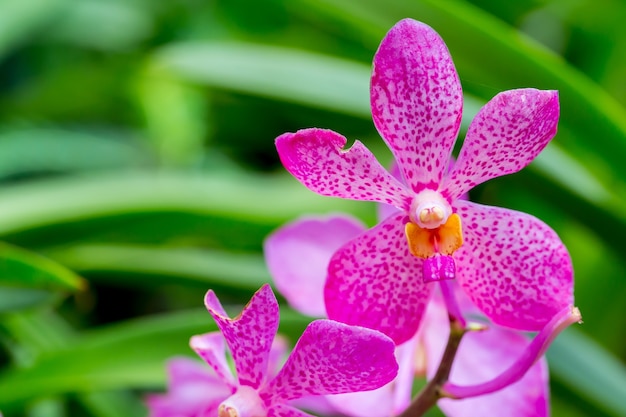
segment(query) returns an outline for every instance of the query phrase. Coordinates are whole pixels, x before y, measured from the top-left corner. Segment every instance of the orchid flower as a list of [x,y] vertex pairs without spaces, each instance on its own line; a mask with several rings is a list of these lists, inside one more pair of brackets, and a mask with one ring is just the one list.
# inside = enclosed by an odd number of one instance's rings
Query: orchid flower
[[338,250],[330,261],[324,293],[327,313],[331,319],[380,330],[399,344],[411,338],[418,328],[433,289],[431,282],[455,278],[474,304],[495,323],[518,330],[538,331],[573,301],[573,273],[569,254],[554,231],[535,217],[506,209],[485,206],[458,199],[461,195],[488,179],[518,171],[531,162],[556,133],[559,111],[558,92],[527,89],[506,91],[497,95],[482,108],[470,125],[457,161],[450,172],[445,173],[460,126],[463,100],[459,79],[446,45],[432,27],[406,18],[396,24],[384,38],[374,58],[371,86],[371,104],[374,124],[396,158],[404,182],[392,177],[359,140],[345,150],[347,139],[334,131],[314,128],[281,135],[276,140],[277,151],[285,168],[308,188],[323,195],[391,204],[400,210],[373,228],[360,234]]
[[[172,401],[151,400],[153,417],[209,417],[302,417],[310,415],[292,406],[294,401],[308,396],[335,394],[376,389],[392,380],[396,376],[398,368],[394,355],[394,344],[388,337],[374,330],[347,325],[329,320],[315,320],[307,327],[282,368],[274,374],[270,368],[277,360],[271,349],[279,323],[278,303],[269,285],[264,285],[253,297],[240,314],[234,320],[227,315],[213,291],[209,291],[205,298],[206,307],[221,331],[191,337],[190,345],[210,367],[210,371],[202,374],[185,362],[176,362],[170,367],[173,379],[169,390],[185,394],[201,406],[184,409],[184,405],[168,414],[163,405],[171,405]],[[226,362],[224,339],[230,350],[237,374],[233,375]]]
[[[543,337],[552,338],[565,326],[579,320],[579,316],[566,314],[555,316],[560,327],[546,326],[536,338],[541,344],[536,349],[522,333],[489,324],[487,330],[466,333],[455,360],[450,379],[476,388],[464,397],[476,397],[460,400],[442,399],[437,403],[448,417],[475,417],[490,414],[525,417],[549,415],[549,392],[547,363],[542,354],[547,344]],[[292,307],[306,314],[324,317],[323,294],[327,266],[334,252],[367,229],[359,221],[344,214],[325,217],[310,217],[299,219],[276,230],[265,240],[264,251],[267,263],[276,285]],[[398,415],[409,405],[414,377],[426,375],[431,379],[440,362],[449,332],[448,313],[442,297],[437,294],[429,305],[422,327],[408,342],[398,347],[396,354],[400,367],[399,374],[393,382],[371,393],[358,393],[327,397],[338,412],[354,417],[374,417]],[[454,294],[463,313],[476,317],[481,313],[457,287]],[[485,390],[483,381],[491,381],[491,390]],[[448,384],[452,391],[460,389],[456,385]],[[512,373],[506,371],[516,365]]]

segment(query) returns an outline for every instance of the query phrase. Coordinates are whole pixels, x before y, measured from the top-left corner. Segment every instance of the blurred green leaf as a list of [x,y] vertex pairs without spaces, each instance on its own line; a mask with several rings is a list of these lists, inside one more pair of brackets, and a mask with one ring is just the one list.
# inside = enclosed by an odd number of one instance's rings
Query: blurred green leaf
[[52,303],[59,299],[59,294],[48,291],[39,289],[13,288],[0,285],[0,313],[25,309],[39,305]]
[[[158,317],[139,319],[95,331],[85,335],[72,346],[44,356],[27,369],[10,369],[0,373],[0,409],[16,407],[25,401],[45,395],[51,395],[60,393],[123,388],[159,388],[165,384],[165,361],[175,355],[193,355],[188,343],[191,335],[212,331],[217,328],[205,309],[186,312],[172,313]],[[291,336],[300,332],[311,320],[286,309],[281,309],[281,325],[287,328]]]
[[208,284],[244,290],[254,291],[271,279],[261,255],[202,249],[174,248],[163,248],[121,245],[84,245],[60,249],[47,253],[53,258],[83,274],[104,273],[110,281],[112,273],[126,280],[131,273],[133,277],[132,285],[151,285],[167,283],[197,285],[206,288]]
[[551,369],[558,379],[579,395],[584,397],[601,409],[613,415],[622,417],[626,415],[626,366],[583,333],[574,329],[569,329],[557,337],[546,354],[548,358]]
[[208,127],[205,119],[207,112],[206,100],[199,89],[172,77],[163,71],[148,67],[140,76],[136,84],[137,99],[143,110],[149,135],[164,163],[172,166],[188,164],[197,160],[204,155],[203,143],[207,136]]
[[91,414],[96,417],[142,417],[146,415],[147,411],[144,404],[130,392],[121,390],[115,391],[106,391],[92,392],[81,394],[79,398],[84,407],[88,409]]
[[151,160],[147,147],[142,148],[138,140],[126,137],[121,137],[116,135],[55,128],[15,128],[13,129],[0,131],[0,177],[4,177],[42,172],[59,172],[145,166]]
[[22,288],[34,288],[46,290],[66,290],[75,291],[84,289],[86,284],[85,281],[73,272],[59,264],[49,259],[36,254],[5,243],[0,242],[0,285]]
[[341,211],[356,214],[369,220],[373,219],[373,205],[319,196],[309,191],[295,180],[285,175],[268,176],[244,174],[227,176],[214,173],[205,175],[163,172],[159,173],[131,173],[56,179],[0,189],[0,215],[4,221],[0,224],[0,235],[95,217],[103,217],[119,214],[170,212],[180,212],[221,215],[227,218],[277,225],[306,213]]
[[176,75],[188,80],[205,84],[214,87],[267,97],[339,112],[360,117],[369,117],[369,90],[368,83],[370,70],[368,66],[347,60],[299,50],[235,42],[187,42],[168,45],[157,52],[154,58],[156,68],[160,66]]
[[81,290],[85,288],[86,282],[70,270],[49,259],[23,249],[4,243],[0,242],[0,313],[28,308],[41,304],[52,303],[59,299],[62,292]]
[[51,29],[49,35],[51,39],[60,40],[81,46],[95,48],[103,50],[122,50],[131,48],[151,35],[153,30],[153,23],[145,12],[132,2],[109,0],[105,2],[94,0],[71,1],[71,6]]
[[[2,325],[15,341],[11,349],[22,358],[29,357],[27,361],[16,361],[17,367],[28,368],[38,358],[47,353],[53,352],[70,347],[76,342],[77,336],[73,330],[59,315],[44,309],[34,311],[4,315]],[[77,397],[80,403],[93,415],[97,417],[117,417],[121,415],[139,417],[146,414],[141,402],[129,393],[124,391],[113,391],[97,392],[80,393]]]
[[35,33],[41,30],[43,26],[59,16],[71,2],[70,0],[30,0],[26,1],[18,0],[3,0],[0,4],[0,58],[2,58],[16,46]]

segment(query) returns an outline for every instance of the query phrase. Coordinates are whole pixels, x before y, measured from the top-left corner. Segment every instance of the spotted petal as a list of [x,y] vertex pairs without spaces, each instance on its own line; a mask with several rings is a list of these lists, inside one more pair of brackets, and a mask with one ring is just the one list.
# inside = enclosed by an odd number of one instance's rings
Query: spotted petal
[[279,317],[278,304],[270,286],[266,284],[257,291],[239,316],[233,319],[229,318],[224,311],[218,299],[212,290],[208,292],[205,298],[205,304],[209,312],[213,317],[227,342],[232,354],[240,384],[258,388],[265,378],[267,373],[269,352],[278,327]]
[[236,386],[233,376],[226,361],[224,337],[220,332],[212,332],[205,334],[192,336],[190,340],[190,346],[214,371],[219,378],[226,384],[232,387]]
[[316,320],[306,328],[287,361],[277,376],[261,389],[260,396],[268,403],[288,401],[310,395],[323,395],[372,390],[387,384],[397,375],[398,367],[394,355],[395,346],[391,339],[378,331],[328,320]]
[[465,243],[456,253],[458,282],[480,310],[496,323],[516,329],[534,331],[539,330],[560,311],[573,303],[573,271],[569,254],[557,235],[551,228],[531,215],[501,208],[485,206],[458,200],[453,206],[461,217],[463,222]]
[[334,405],[337,412],[346,416],[361,417],[387,417],[400,414],[409,404],[411,400],[413,383],[416,375],[416,352],[418,344],[421,340],[418,333],[413,338],[397,347],[395,353],[399,368],[398,374],[394,380],[380,388],[372,391],[332,395],[324,397]]
[[407,183],[416,193],[425,188],[437,189],[444,172],[460,127],[462,112],[462,94],[460,81],[446,45],[437,33],[429,26],[411,19],[404,19],[395,25],[384,38],[375,56],[371,81],[371,104],[374,124],[391,149]]
[[335,253],[329,265],[328,278],[325,289],[325,297],[327,312],[330,319],[379,330],[393,339],[396,344],[403,343],[412,337],[417,330],[432,287],[424,283],[422,277],[422,260],[410,254],[404,232],[404,225],[407,221],[404,212],[390,217],[372,229],[352,240]]
[[470,125],[458,159],[448,179],[443,186],[443,193],[452,201],[475,186],[492,178],[516,172],[528,165],[544,148],[556,133],[559,114],[558,92],[554,91],[545,91],[528,88],[506,91],[497,95],[482,108]]
[[[458,400],[442,399],[437,403],[447,417],[476,417],[488,415],[530,417],[548,417],[548,400],[549,394],[547,361],[543,358],[536,362],[521,380],[497,392],[473,398]],[[455,358],[450,378],[455,384],[471,385],[490,380],[505,370],[521,356],[530,341],[520,333],[493,326],[483,332],[471,332],[465,335]],[[447,315],[444,304],[440,302],[432,302],[429,307],[427,318],[424,323],[424,339],[429,377],[433,376],[438,366],[445,347],[449,331]]]
[[267,264],[276,286],[279,291],[287,300],[292,307],[304,314],[320,317],[326,316],[323,293],[327,275],[327,268],[333,253],[350,240],[367,229],[357,220],[351,217],[335,215],[327,217],[309,217],[300,219],[284,226],[271,234],[266,240],[264,246],[264,252]]
[[410,207],[411,194],[405,187],[383,168],[370,151],[358,140],[347,150],[343,150],[347,142],[346,138],[330,130],[313,128],[301,130],[295,133],[286,133],[276,138],[276,145],[280,159],[287,170],[297,179],[311,190],[323,195],[359,200],[387,203],[406,210]]

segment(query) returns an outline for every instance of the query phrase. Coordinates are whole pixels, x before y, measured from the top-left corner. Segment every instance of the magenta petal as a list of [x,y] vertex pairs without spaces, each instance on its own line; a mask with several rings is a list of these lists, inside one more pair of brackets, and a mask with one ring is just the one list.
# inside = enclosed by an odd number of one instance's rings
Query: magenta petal
[[459,130],[462,113],[462,94],[460,81],[446,45],[437,33],[429,26],[411,19],[404,19],[395,25],[384,38],[375,56],[371,84],[371,104],[374,123],[393,153],[406,181],[414,191],[418,192],[425,188],[437,189],[443,174],[447,167],[452,148]]
[[213,317],[225,338],[232,354],[240,384],[258,388],[265,378],[267,373],[269,352],[278,327],[279,318],[278,303],[269,285],[265,284],[254,295],[250,301],[236,318],[232,319],[227,316],[213,291],[209,291],[205,298],[205,304],[209,312]]
[[289,345],[288,340],[284,337],[280,335],[276,335],[271,347],[268,357],[268,367],[267,378],[273,378],[277,374],[281,367],[283,362],[286,358],[289,350]]
[[267,417],[314,417],[312,415],[287,405],[283,404],[275,404],[269,408],[268,412]]
[[327,268],[333,253],[343,245],[367,229],[359,221],[351,217],[335,215],[336,216],[303,218],[282,227],[271,234],[264,243],[264,253],[267,264],[276,287],[293,308],[304,314],[321,317],[326,315],[323,292],[327,276]]
[[218,377],[227,384],[233,387],[236,385],[232,374],[226,361],[224,337],[220,332],[212,332],[205,334],[192,336],[190,340],[190,346],[215,372]]
[[391,339],[377,331],[357,326],[352,326],[329,320],[316,320],[306,328],[287,361],[278,375],[261,390],[260,395],[268,402],[287,401],[310,395],[323,395],[372,390],[380,387],[391,381],[397,374],[398,366],[394,356],[394,345]]
[[[460,400],[442,399],[437,403],[447,417],[476,417],[488,415],[530,417],[539,417],[548,416],[548,402],[549,392],[547,362],[542,358],[532,367],[521,380],[497,392],[473,398]],[[530,341],[518,332],[492,327],[485,331],[468,333],[463,338],[452,369],[450,380],[460,384],[475,384],[492,379],[504,371],[522,355]],[[438,365],[445,346],[448,334],[447,316],[444,305],[433,302],[428,310],[428,319],[424,324],[425,343],[427,352],[427,363],[429,376],[433,375]]]
[[420,332],[405,343],[396,347],[395,354],[399,367],[398,374],[394,380],[380,388],[372,391],[324,396],[334,405],[335,411],[347,416],[360,417],[386,417],[398,415],[407,408],[411,400],[413,385],[416,373],[416,354],[418,343],[421,343]]
[[453,206],[462,218],[465,243],[454,255],[457,261],[457,276],[460,285],[480,310],[496,323],[516,329],[534,331],[539,330],[561,310],[573,304],[573,272],[571,260],[566,248],[551,228],[531,215],[501,208],[484,206],[465,201],[456,201]]
[[384,169],[369,150],[358,140],[348,149],[344,149],[347,141],[345,137],[330,130],[311,128],[292,133],[286,133],[276,138],[276,145],[280,159],[287,170],[297,179],[311,190],[323,195],[358,200],[381,202],[405,209],[409,208],[412,196],[409,190]]
[[209,368],[196,361],[185,358],[177,358],[168,361],[168,392],[164,394],[154,394],[147,397],[146,404],[149,409],[149,417],[191,416],[202,416],[217,415],[218,405],[231,394],[234,390],[214,375]]
[[395,415],[393,397],[394,381],[378,389],[370,391],[330,395],[326,397],[335,407],[336,411],[346,416],[360,417],[364,416],[371,417],[387,417]]
[[317,395],[315,396],[307,396],[297,399],[289,401],[288,404],[298,409],[307,411],[315,414],[316,415],[326,416],[328,415],[333,416],[338,414],[335,405],[328,400],[333,395],[321,396]]
[[492,178],[516,172],[528,165],[544,148],[556,133],[559,114],[558,92],[532,89],[517,89],[503,92],[497,95],[483,107],[471,123],[458,159],[448,179],[442,187],[444,195],[452,201],[478,184]]
[[398,213],[348,243],[334,255],[329,266],[329,274],[325,289],[326,308],[330,319],[378,330],[388,335],[398,344],[402,343],[411,338],[417,330],[432,287],[424,283],[422,277],[422,260],[410,254],[404,232],[405,214]]

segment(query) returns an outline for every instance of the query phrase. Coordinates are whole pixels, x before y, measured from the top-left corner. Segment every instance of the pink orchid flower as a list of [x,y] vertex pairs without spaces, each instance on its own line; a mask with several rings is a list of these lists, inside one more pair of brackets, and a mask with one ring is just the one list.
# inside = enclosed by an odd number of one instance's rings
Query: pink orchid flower
[[[551,340],[566,326],[581,319],[577,313],[567,309],[555,316],[532,343],[521,333],[490,324],[487,330],[465,334],[449,379],[467,385],[462,387],[450,383],[445,386],[463,400],[442,399],[437,404],[448,417],[475,417],[487,414],[526,417],[549,416],[549,393],[547,361],[541,356]],[[367,229],[357,220],[343,214],[325,217],[306,217],[286,225],[271,234],[265,241],[264,251],[269,269],[277,287],[293,308],[306,314],[321,317],[325,315],[323,297],[326,269],[334,252]],[[409,405],[414,377],[433,376],[440,362],[449,333],[448,312],[441,296],[437,293],[429,305],[421,330],[406,343],[397,348],[396,354],[400,367],[399,374],[393,382],[371,393],[357,393],[326,397],[337,412],[354,417],[380,417],[397,415]],[[463,313],[478,317],[481,313],[458,288],[454,294]]]
[[459,199],[461,195],[488,179],[516,172],[531,162],[556,133],[559,111],[558,92],[527,89],[506,91],[497,95],[482,108],[470,125],[457,161],[451,172],[446,172],[460,125],[462,110],[462,93],[459,79],[446,45],[432,27],[406,18],[396,24],[384,38],[375,56],[371,81],[371,104],[374,124],[394,155],[405,183],[398,180],[381,166],[370,151],[359,140],[346,150],[346,138],[333,131],[312,128],[278,136],[276,145],[282,163],[292,175],[310,189],[323,195],[387,203],[401,210],[343,246],[331,259],[325,290],[326,311],[331,319],[380,330],[398,343],[408,340],[417,330],[433,288],[431,281],[455,278],[474,304],[495,323],[520,330],[538,331],[573,301],[573,273],[569,254],[554,231],[533,216],[501,208],[484,206]]
[[[309,396],[335,394],[376,389],[392,380],[399,370],[394,355],[394,344],[388,337],[374,330],[347,325],[329,320],[315,320],[307,327],[282,368],[274,375],[269,368],[277,362],[280,351],[271,349],[279,323],[278,303],[269,285],[264,285],[252,298],[240,314],[234,320],[227,315],[213,291],[209,291],[205,298],[206,307],[216,322],[220,331],[192,337],[190,345],[211,368],[203,374],[186,362],[174,362],[170,368],[173,378],[169,392],[182,401],[184,393],[192,404],[186,409],[184,403],[170,415],[163,409],[173,401],[148,400],[153,417],[190,417],[194,416],[243,417],[304,417],[310,415],[294,407],[292,402]],[[236,379],[227,365],[224,340],[230,349],[237,374]]]

